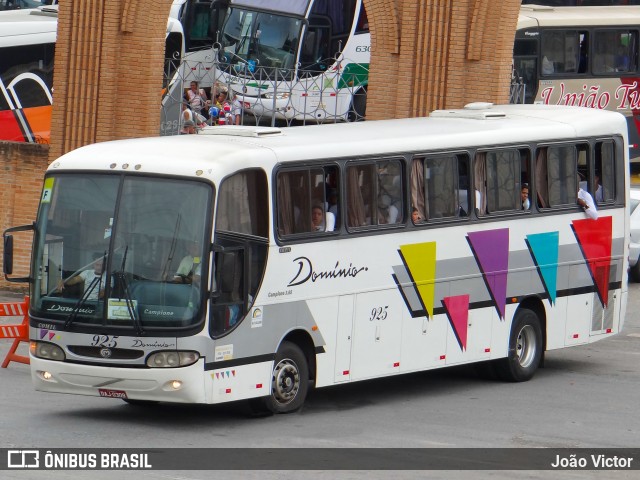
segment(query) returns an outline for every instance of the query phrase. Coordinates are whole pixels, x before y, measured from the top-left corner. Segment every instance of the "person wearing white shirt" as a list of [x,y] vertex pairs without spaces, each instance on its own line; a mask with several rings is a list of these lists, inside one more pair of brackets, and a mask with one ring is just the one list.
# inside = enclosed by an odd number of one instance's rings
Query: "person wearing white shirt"
[[580,207],[582,207],[586,215],[590,218],[594,220],[598,219],[598,213],[594,201],[592,197],[588,192],[579,187],[577,195],[577,202]]
[[61,292],[67,287],[83,283],[83,291],[86,296],[86,300],[98,301],[98,299],[103,297],[106,284],[106,273],[103,269],[103,256],[98,256],[93,263],[93,269],[84,270],[77,274],[72,276],[66,280],[60,280],[57,290]]
[[200,250],[198,242],[189,242],[187,249],[187,254],[182,259],[174,275],[174,282],[181,283],[192,283],[193,277],[196,276],[200,276],[201,266]]

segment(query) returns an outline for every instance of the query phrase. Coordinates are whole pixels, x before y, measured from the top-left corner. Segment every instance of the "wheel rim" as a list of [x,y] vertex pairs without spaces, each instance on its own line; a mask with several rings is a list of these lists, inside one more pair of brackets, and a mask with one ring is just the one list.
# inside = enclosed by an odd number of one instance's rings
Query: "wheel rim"
[[276,401],[281,404],[286,404],[291,402],[296,396],[300,388],[300,374],[297,365],[290,359],[283,359],[278,363],[274,369],[272,383],[273,395]]
[[516,341],[516,353],[520,367],[527,368],[534,362],[537,348],[537,340],[533,326],[529,325],[525,325],[518,334]]

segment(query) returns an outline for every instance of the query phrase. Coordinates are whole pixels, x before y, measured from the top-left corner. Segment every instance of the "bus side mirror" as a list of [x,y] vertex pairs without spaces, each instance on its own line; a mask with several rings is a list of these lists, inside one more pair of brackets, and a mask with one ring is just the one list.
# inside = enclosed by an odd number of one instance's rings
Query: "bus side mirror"
[[22,277],[16,277],[12,278],[8,276],[13,273],[13,265],[14,239],[10,232],[27,231],[35,232],[35,224],[31,224],[10,228],[4,231],[3,236],[3,272],[7,281],[12,282],[19,283],[30,282],[30,276]]
[[4,238],[3,263],[3,273],[7,276],[13,273],[13,235],[5,235]]

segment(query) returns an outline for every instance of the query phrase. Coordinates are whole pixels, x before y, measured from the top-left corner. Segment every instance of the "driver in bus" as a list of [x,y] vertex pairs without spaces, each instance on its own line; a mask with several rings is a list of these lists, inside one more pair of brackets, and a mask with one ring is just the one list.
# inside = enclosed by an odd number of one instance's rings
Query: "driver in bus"
[[99,299],[103,298],[106,284],[106,273],[103,269],[104,258],[102,254],[94,253],[93,269],[86,269],[67,279],[60,279],[56,291],[63,292],[65,288],[83,283],[83,296],[86,295],[86,300],[91,300],[95,301]]

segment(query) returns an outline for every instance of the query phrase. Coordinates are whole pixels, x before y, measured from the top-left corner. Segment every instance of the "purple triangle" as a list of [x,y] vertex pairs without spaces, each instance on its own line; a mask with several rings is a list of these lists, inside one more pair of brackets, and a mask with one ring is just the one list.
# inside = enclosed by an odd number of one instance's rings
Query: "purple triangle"
[[468,233],[468,240],[484,279],[490,294],[495,304],[498,313],[501,319],[504,319],[505,313],[509,249],[509,229],[500,229]]

